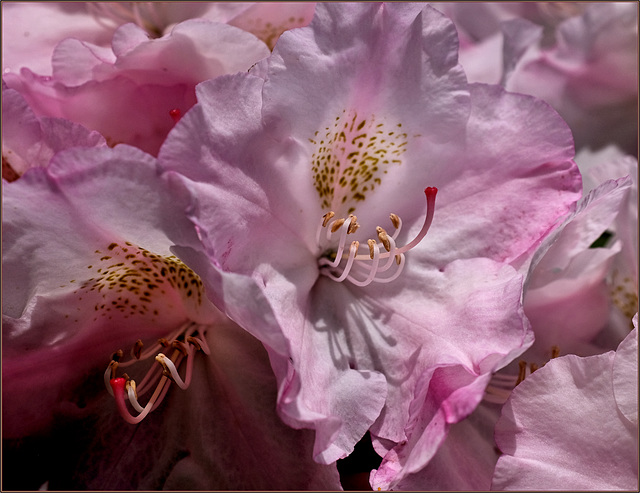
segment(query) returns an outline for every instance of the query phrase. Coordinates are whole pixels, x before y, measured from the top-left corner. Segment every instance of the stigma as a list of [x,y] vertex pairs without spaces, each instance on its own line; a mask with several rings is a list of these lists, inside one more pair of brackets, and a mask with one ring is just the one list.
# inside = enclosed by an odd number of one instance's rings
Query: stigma
[[[116,351],[104,374],[104,380],[107,390],[115,399],[118,412],[125,421],[132,424],[138,424],[161,404],[172,383],[184,391],[190,386],[193,369],[193,364],[196,353],[201,352],[207,355],[211,353],[206,341],[206,327],[189,321],[167,338],[160,339],[143,352],[144,344],[140,339],[131,348],[129,357],[123,361],[124,353],[121,349]],[[117,375],[119,369],[142,364],[151,359],[151,366],[138,383],[125,372],[121,377]],[[144,406],[140,404],[140,398],[151,392]],[[179,372],[184,366],[183,377]]]
[[319,245],[322,240],[322,233],[326,230],[326,240],[333,241],[337,236],[338,240],[337,248],[319,258],[318,264],[321,274],[337,282],[348,281],[357,286],[366,286],[374,282],[381,283],[387,283],[399,278],[406,262],[405,253],[419,244],[426,235],[433,221],[437,188],[433,187],[428,187],[424,190],[427,203],[427,209],[424,224],[415,238],[404,246],[397,246],[396,241],[402,226],[402,221],[398,215],[391,213],[390,218],[394,231],[390,235],[381,225],[375,228],[375,237],[367,239],[366,246],[355,240],[348,243],[349,236],[357,231],[360,226],[355,215],[351,214],[346,218],[335,218],[335,214],[332,210],[323,216],[317,231],[316,241]]

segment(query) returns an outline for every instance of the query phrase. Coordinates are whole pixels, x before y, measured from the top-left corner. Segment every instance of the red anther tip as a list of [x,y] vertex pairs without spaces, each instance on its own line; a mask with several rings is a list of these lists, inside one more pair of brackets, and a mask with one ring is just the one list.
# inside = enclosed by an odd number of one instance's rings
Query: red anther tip
[[115,379],[110,379],[110,383],[115,395],[116,391],[123,391],[124,393],[126,383],[126,379],[124,378],[113,378]]
[[181,116],[181,111],[178,109],[176,108],[169,111],[170,116],[171,116],[175,123],[177,123],[180,119],[182,115]]

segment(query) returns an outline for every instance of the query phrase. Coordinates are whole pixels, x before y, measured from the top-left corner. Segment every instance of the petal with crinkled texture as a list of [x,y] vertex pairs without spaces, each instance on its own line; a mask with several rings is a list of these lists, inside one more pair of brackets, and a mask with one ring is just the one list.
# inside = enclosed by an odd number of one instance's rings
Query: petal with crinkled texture
[[263,41],[272,49],[282,33],[287,30],[308,25],[312,18],[315,10],[315,2],[256,2],[228,21],[228,24],[238,27],[254,34]]
[[63,2],[3,2],[2,7],[3,26],[2,31],[2,62],[3,74],[8,72],[17,73],[25,66],[42,75],[52,75],[51,58],[55,46],[65,38],[76,37],[97,45],[107,45],[111,39],[115,28],[100,23],[92,16],[87,13],[84,3],[78,2],[71,3]]
[[614,358],[613,367],[613,389],[617,405],[620,411],[629,421],[633,425],[638,426],[638,380],[633,378],[638,374],[637,362],[638,348],[638,338],[637,334],[638,318],[637,312],[632,321],[635,330],[619,345]]
[[[285,353],[286,341],[280,332],[261,336],[271,345],[267,353],[260,342],[209,304],[200,278],[191,268],[212,267],[197,254],[198,236],[185,213],[192,205],[189,194],[171,182],[171,175],[158,176],[154,158],[135,148],[121,145],[115,148],[75,149],[59,152],[47,167],[28,170],[21,179],[3,188],[3,436],[12,457],[20,457],[33,441],[63,460],[51,459],[39,452],[51,488],[72,489],[284,489],[340,489],[336,467],[313,463],[314,435],[287,427],[277,415],[277,383],[270,366],[271,353]],[[185,391],[173,387],[162,405],[136,426],[124,422],[104,386],[104,372],[115,349],[125,349],[124,363],[128,363],[128,350],[138,338],[146,343],[169,335],[188,321],[204,325],[211,355],[196,354],[191,385]],[[235,276],[224,285],[226,311],[245,324],[248,315],[261,311],[264,322],[269,308],[259,293],[250,293],[252,280]],[[138,371],[135,365],[125,368],[138,382]],[[19,467],[10,476],[15,481],[25,472]],[[191,266],[175,256],[179,251]],[[251,304],[241,297],[251,296]]]
[[2,143],[3,177],[11,182],[31,167],[47,165],[55,153],[64,149],[77,146],[85,147],[102,146],[106,145],[104,139],[99,133],[89,130],[82,126],[60,118],[36,117],[22,96],[17,91],[7,88],[3,83],[2,94]]
[[630,176],[614,180],[608,180],[592,191],[576,204],[576,208],[542,243],[536,252],[530,271],[524,300],[525,312],[529,318],[536,336],[536,348],[543,351],[554,345],[559,346],[565,354],[574,352],[575,344],[589,341],[606,326],[609,319],[610,303],[609,288],[607,284],[614,258],[621,250],[620,241],[607,248],[589,248],[612,225],[622,209],[632,182]]
[[447,436],[427,465],[414,473],[407,475],[396,484],[393,490],[400,491],[488,491],[490,487],[493,473],[498,456],[493,438],[493,430],[501,408],[491,404],[481,403],[468,418],[452,425]]
[[[179,259],[171,260],[171,237],[196,237],[175,198],[172,207],[155,171],[155,160],[137,149],[123,146],[116,148],[77,148],[58,153],[47,168],[32,168],[17,181],[3,187],[3,395],[11,397],[12,405],[3,410],[5,436],[19,435],[43,428],[52,417],[52,407],[83,379],[83,374],[97,364],[106,368],[112,353],[123,346],[130,346],[139,338],[146,340],[166,336],[189,319],[207,321],[216,312],[204,297],[201,302],[184,296],[185,292],[164,278],[147,264],[150,255],[167,270],[181,267]],[[131,193],[135,185],[145,185],[144,193]],[[38,400],[28,395],[40,395]]]
[[[176,126],[159,152],[160,168],[182,174],[174,176],[196,198],[189,215],[197,229],[205,253],[224,278],[229,273],[252,277],[261,290],[290,346],[289,360],[275,364],[281,387],[280,410],[291,425],[316,428],[316,459],[326,463],[345,456],[366,430],[371,428],[376,449],[383,454],[399,446],[382,466],[380,484],[390,485],[402,478],[395,465],[410,473],[427,464],[452,424],[469,415],[482,397],[487,376],[524,351],[533,342],[521,307],[522,278],[505,261],[525,266],[534,247],[580,195],[581,180],[574,161],[571,134],[565,123],[543,102],[494,87],[467,84],[456,58],[456,31],[446,18],[427,5],[393,4],[319,4],[311,25],[282,34],[271,57],[260,64],[259,77],[247,74],[220,77],[197,86],[198,103]],[[318,264],[336,244],[326,240],[321,217],[330,209],[343,218],[352,212],[361,226],[352,236],[365,246],[380,224],[393,233],[389,212],[398,214],[404,223],[396,241],[401,246],[416,236],[425,218],[425,187],[431,185],[439,187],[434,221],[425,240],[406,254],[406,268],[394,282],[358,286],[329,279]],[[214,286],[211,299],[224,299],[224,293]]]
[[[575,490],[633,490],[638,488],[638,424],[628,420],[637,414],[637,387],[638,383],[637,352],[633,349],[637,342],[637,329],[633,330],[615,352],[581,358],[572,354],[554,359],[528,377],[514,390],[510,399],[504,406],[501,417],[496,426],[496,441],[503,454],[498,460],[491,489],[500,490],[546,490],[550,489]],[[624,416],[620,411],[618,397],[623,404]],[[635,395],[631,392],[623,395],[636,386]]]
[[267,46],[251,34],[234,27],[201,19],[191,19],[178,24],[162,38],[150,39],[148,34],[134,24],[125,24],[116,30],[110,47],[95,45],[85,40],[70,38],[61,41],[56,47],[52,57],[53,71],[52,76],[41,76],[26,67],[17,73],[4,74],[4,80],[10,88],[18,90],[22,94],[38,116],[61,117],[83,125],[102,134],[110,144],[125,143],[136,146],[149,153],[156,154],[162,142],[175,123],[174,119],[186,113],[195,102],[195,86],[200,82],[223,74],[246,70],[269,53]]

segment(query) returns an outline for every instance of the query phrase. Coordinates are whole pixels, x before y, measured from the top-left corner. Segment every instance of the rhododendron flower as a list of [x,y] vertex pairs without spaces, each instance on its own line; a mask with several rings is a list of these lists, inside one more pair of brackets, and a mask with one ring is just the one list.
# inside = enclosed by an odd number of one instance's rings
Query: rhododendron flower
[[629,328],[629,322],[638,307],[638,159],[632,156],[625,155],[616,149],[604,149],[604,157],[590,162],[576,163],[584,169],[583,174],[590,183],[599,183],[611,177],[628,175],[632,180],[632,184],[625,192],[621,209],[614,222],[606,232],[611,235],[609,242],[619,240],[621,247],[620,253],[615,257],[610,276],[609,282],[613,308],[611,315],[610,325],[618,327],[617,334],[624,334]]
[[593,190],[578,203],[575,210],[543,242],[536,252],[525,287],[524,304],[525,313],[531,322],[536,338],[535,347],[539,353],[550,350],[553,345],[559,346],[563,353],[579,353],[588,349],[584,346],[609,324],[611,299],[608,282],[615,256],[621,252],[621,241],[616,238],[608,247],[595,248],[591,247],[612,224],[626,203],[625,196],[632,183],[632,178],[628,176],[617,180],[609,180]]
[[[613,224],[620,222],[631,187],[632,177],[628,176],[615,180],[608,180],[593,189],[575,205],[575,209],[543,240],[533,257],[524,291],[524,310],[531,323],[536,339],[534,344],[515,361],[494,375],[486,389],[483,401],[469,418],[453,425],[446,439],[426,468],[404,478],[396,487],[402,490],[486,490],[490,488],[494,468],[499,456],[496,452],[493,432],[502,407],[515,387],[539,367],[561,354],[594,355],[615,348],[628,333],[631,317],[620,328],[613,322],[609,278],[626,237],[614,235],[608,244],[595,247],[597,239],[605,232],[614,230]],[[606,176],[625,175],[620,167],[607,170]],[[596,169],[611,168],[612,161],[604,160]],[[630,164],[635,160],[630,158],[617,162]],[[620,293],[616,287],[613,293],[620,298]]]
[[559,112],[572,128],[578,148],[588,145],[594,148],[615,142],[627,152],[636,154],[638,142],[638,8],[638,4],[605,2],[587,6],[582,15],[567,19],[558,27],[556,44],[550,48],[534,45],[525,52],[505,82],[505,87],[509,90],[534,95],[547,101]]
[[3,83],[2,92],[2,177],[9,182],[16,179],[30,167],[41,166],[46,166],[55,153],[64,149],[77,146],[85,147],[102,146],[106,145],[104,138],[97,132],[89,130],[82,126],[60,118],[36,117],[22,96],[17,91],[7,88]]
[[638,490],[638,366],[637,313],[633,319],[634,329],[621,343],[616,351],[583,358],[571,354],[552,360],[520,384],[502,410],[502,415],[496,426],[496,441],[503,454],[498,460],[493,481],[492,490],[544,490],[551,489],[574,490]]
[[134,23],[147,32],[150,37],[156,38],[168,34],[175,25],[186,20],[197,18],[239,27],[255,35],[272,48],[280,34],[286,30],[308,24],[312,17],[316,2],[179,2],[2,2],[3,27],[2,32],[2,73],[17,73],[25,67],[40,75],[51,76],[51,60],[56,44],[67,38],[72,38],[103,47],[109,47],[115,30],[124,24]]
[[425,466],[443,440],[449,426],[473,412],[492,373],[522,352],[532,341],[521,307],[521,279],[507,262],[525,265],[533,248],[580,195],[580,177],[574,162],[571,135],[563,121],[544,102],[485,85],[468,85],[456,58],[457,42],[453,24],[428,5],[393,4],[319,4],[311,25],[283,33],[270,56],[251,73],[220,77],[197,86],[198,104],[176,125],[158,155],[163,170],[180,170],[186,188],[197,198],[190,214],[214,269],[203,281],[218,303],[239,278],[249,278],[259,287],[274,315],[253,330],[281,330],[289,343],[285,354],[269,348],[280,387],[279,410],[288,424],[316,429],[315,459],[327,464],[348,454],[369,428],[376,451],[386,458],[372,480],[375,487],[389,488],[403,475]]
[[40,76],[28,68],[22,68],[19,74],[11,73],[4,74],[3,79],[9,87],[20,92],[37,115],[61,117],[83,125],[102,134],[110,145],[125,142],[155,155],[174,122],[195,103],[195,85],[202,81],[224,74],[245,71],[269,53],[267,46],[251,34],[229,25],[198,19],[193,19],[177,24],[166,36],[151,40],[145,31],[133,24],[125,24],[116,30],[110,47],[106,48],[75,38],[65,39],[57,45],[52,57],[53,71],[52,76]]
[[97,22],[119,26],[124,23],[134,22],[155,37],[165,34],[177,23],[193,18],[197,18],[226,23],[238,27],[253,34],[263,41],[272,49],[281,33],[289,29],[306,25],[311,21],[316,2],[148,2],[89,2],[86,9],[95,15]]
[[596,148],[615,142],[627,153],[636,154],[638,142],[638,4],[628,2],[610,2],[560,3],[534,2],[508,3],[504,2],[463,4],[456,2],[436,6],[452,17],[466,41],[461,52],[461,61],[471,81],[502,83],[508,90],[532,95],[544,99],[560,113],[573,130],[577,148],[588,146]]
[[[171,250],[199,244],[193,226],[183,213],[191,201],[169,182],[158,177],[154,158],[130,146],[113,148],[77,148],[57,153],[47,167],[30,169],[18,180],[3,187],[3,373],[3,438],[14,445],[9,456],[20,457],[22,440],[34,439],[38,449],[60,454],[68,445],[70,453],[43,465],[50,487],[65,489],[197,488],[208,489],[339,489],[336,467],[321,466],[311,461],[312,433],[289,429],[275,413],[277,387],[267,355],[260,343],[210,304],[199,275]],[[229,306],[227,312],[246,324],[244,312],[252,308],[251,302]],[[284,337],[276,333],[269,341],[272,347],[284,346]],[[296,473],[282,475],[282,471],[296,468]]]

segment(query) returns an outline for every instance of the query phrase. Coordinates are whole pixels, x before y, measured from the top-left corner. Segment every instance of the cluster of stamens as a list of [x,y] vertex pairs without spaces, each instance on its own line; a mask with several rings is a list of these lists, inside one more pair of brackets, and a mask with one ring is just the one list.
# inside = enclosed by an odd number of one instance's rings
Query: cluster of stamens
[[[104,374],[105,384],[109,392],[115,399],[118,410],[124,420],[132,424],[137,424],[160,405],[166,395],[172,381],[183,390],[188,389],[192,376],[194,355],[198,350],[210,355],[210,350],[206,342],[205,335],[206,327],[190,322],[182,326],[167,339],[161,338],[151,347],[143,351],[143,342],[139,339],[131,349],[131,359],[122,362],[124,353],[121,349],[115,353]],[[155,362],[146,374],[138,384],[124,372],[123,377],[116,377],[117,368],[125,368],[155,355]],[[146,405],[142,406],[139,401],[139,397],[149,392],[153,388],[153,392]],[[186,358],[185,377],[181,378],[178,369]],[[126,404],[127,399],[131,406],[138,414],[133,416]]]
[[[484,399],[485,401],[502,405],[506,402],[514,388],[526,379],[525,378],[533,373],[541,367],[535,363],[531,363],[521,360],[518,364],[518,375],[512,375],[497,373],[493,375],[490,383],[485,390]],[[560,351],[559,347],[554,345],[551,349],[550,359],[556,358],[560,355]]]
[[[376,239],[367,239],[368,252],[360,253],[360,241],[351,241],[347,251],[347,243],[348,235],[355,233],[360,226],[355,215],[351,214],[346,218],[335,218],[335,214],[332,210],[323,216],[317,232],[316,243],[320,244],[322,232],[326,229],[326,240],[332,240],[334,236],[339,235],[338,248],[328,256],[324,256],[319,259],[320,272],[337,282],[348,281],[358,286],[365,286],[373,282],[386,283],[393,281],[401,274],[405,264],[405,253],[416,246],[425,237],[433,219],[434,213],[437,188],[428,186],[425,190],[427,205],[425,221],[419,233],[412,241],[401,247],[397,246],[396,241],[402,226],[402,221],[398,215],[391,213],[390,219],[395,231],[391,235],[381,226],[376,227]],[[390,275],[385,273],[395,266],[395,270]]]

